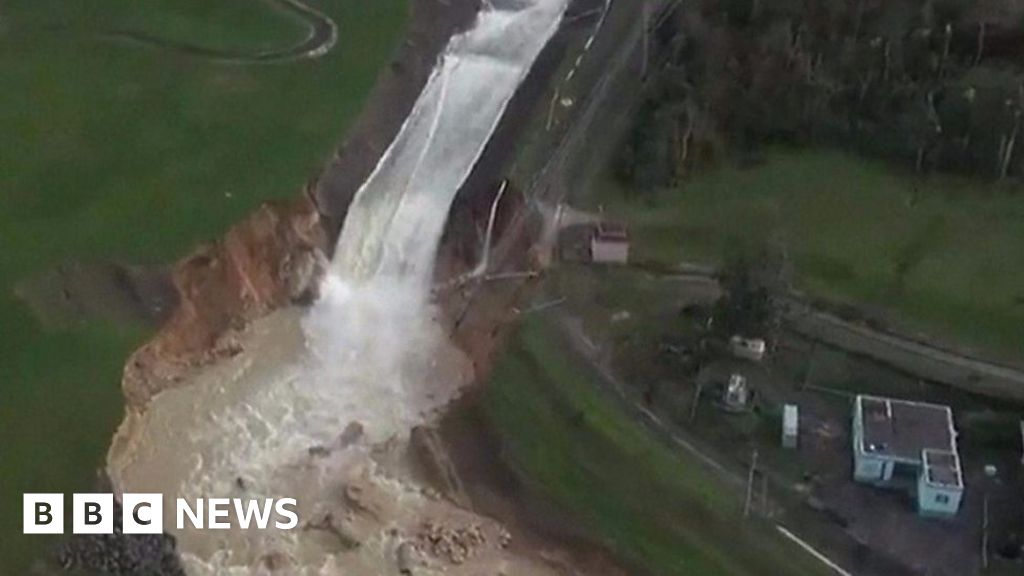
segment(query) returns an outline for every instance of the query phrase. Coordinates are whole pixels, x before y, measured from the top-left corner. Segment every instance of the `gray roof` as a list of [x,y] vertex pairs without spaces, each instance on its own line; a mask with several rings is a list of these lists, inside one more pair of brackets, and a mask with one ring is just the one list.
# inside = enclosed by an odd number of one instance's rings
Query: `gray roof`
[[627,229],[625,225],[617,222],[603,221],[599,221],[595,229],[595,239],[599,241],[608,242],[628,242],[629,238]]
[[924,450],[926,481],[931,484],[941,486],[962,487],[962,480],[960,470],[959,459],[956,453],[946,450]]
[[938,405],[868,396],[857,396],[857,408],[862,411],[863,435],[861,447],[867,453],[921,462],[922,450],[933,450],[955,452],[955,436],[951,412],[948,407]]

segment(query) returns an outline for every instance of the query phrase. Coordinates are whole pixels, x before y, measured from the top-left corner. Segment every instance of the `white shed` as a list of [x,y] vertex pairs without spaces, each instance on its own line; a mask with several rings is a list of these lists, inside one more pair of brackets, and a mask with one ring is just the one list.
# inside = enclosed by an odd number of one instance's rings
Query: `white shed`
[[607,222],[600,222],[596,227],[592,236],[590,248],[592,261],[596,263],[624,264],[628,263],[630,245],[629,236],[624,225]]
[[767,348],[765,340],[760,338],[748,338],[738,335],[734,335],[730,340],[730,350],[733,355],[737,357],[759,362],[764,358]]
[[796,448],[798,444],[799,426],[799,409],[797,405],[785,404],[783,411],[782,434],[782,447],[791,449]]

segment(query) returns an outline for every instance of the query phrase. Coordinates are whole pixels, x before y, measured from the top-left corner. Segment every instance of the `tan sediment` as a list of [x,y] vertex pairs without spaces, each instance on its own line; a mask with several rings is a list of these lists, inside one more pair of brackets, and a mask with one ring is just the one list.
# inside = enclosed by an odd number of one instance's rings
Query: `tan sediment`
[[[502,523],[477,513],[422,476],[405,437],[379,438],[370,430],[353,442],[313,442],[277,474],[288,476],[288,490],[299,495],[328,492],[336,497],[300,501],[301,529],[285,535],[231,530],[211,537],[211,532],[175,531],[190,574],[229,574],[223,567],[230,564],[245,574],[264,569],[281,573],[368,574],[395,573],[400,561],[417,563],[415,574],[513,574],[534,575],[612,572],[573,569],[573,555],[557,545],[534,540],[527,548],[510,541]],[[110,449],[108,468],[117,491],[159,491],[168,495],[245,496],[261,489],[241,474],[238,481],[205,486],[189,485],[190,474],[216,457],[188,437],[199,425],[233,407],[244,406],[263,383],[297,377],[289,368],[305,350],[300,308],[289,305],[286,275],[269,273],[280,269],[280,251],[251,251],[246,242],[220,242],[226,256],[211,267],[208,260],[199,261],[200,278],[214,278],[210,286],[229,286],[230,315],[217,308],[208,324],[203,311],[206,283],[180,283],[187,302],[163,335],[141,351],[141,363],[126,367],[126,396],[130,399],[129,412]],[[461,317],[459,298],[444,297],[438,321],[468,355],[452,347],[439,351],[438,374],[426,381],[438,383],[438,388],[419,391],[425,396],[437,394],[427,406],[441,406],[485,372],[498,345],[498,328],[508,319],[519,289],[505,285],[468,319]],[[342,173],[335,163],[312,188],[319,210],[331,217],[315,226],[329,231],[344,214],[346,187],[334,177]],[[443,270],[469,269],[468,254],[456,255]],[[470,241],[472,228],[445,239],[448,247]],[[335,433],[342,435],[352,422],[339,419]],[[313,244],[286,230],[285,236],[306,245]],[[227,547],[237,551],[226,563],[221,551]],[[174,526],[173,510],[165,510],[166,525]],[[349,148],[338,156],[343,161],[356,157]],[[440,407],[424,420],[429,425],[439,416]],[[268,273],[249,273],[254,266]]]
[[[310,296],[303,293],[314,290],[327,239],[312,203],[303,196],[292,201],[266,204],[229,231],[222,240],[201,247],[175,266],[172,273],[173,283],[178,296],[177,307],[152,339],[132,354],[125,366],[122,387],[129,412],[142,411],[154,395],[182,384],[196,367],[241,352],[233,334],[245,324],[295,300]],[[297,271],[304,271],[306,278],[297,278]]]
[[[289,495],[298,495],[300,528],[290,533],[233,530],[217,533],[172,529],[190,574],[227,574],[219,555],[224,547],[236,551],[228,564],[247,574],[272,565],[282,574],[316,574],[375,575],[396,572],[400,556],[414,556],[418,574],[474,575],[497,573],[545,576],[570,573],[571,555],[555,546],[525,548],[510,540],[510,531],[502,523],[472,511],[467,501],[444,494],[442,483],[425,481],[421,472],[424,452],[414,450],[407,437],[375,437],[373,430],[338,421],[339,442],[316,444],[278,472],[288,478]],[[241,471],[238,484],[188,485],[193,472],[220,456],[202,450],[217,444],[194,443],[190,435],[202,432],[205,420],[225,416],[232,407],[249,403],[262,385],[296,376],[291,366],[305,351],[300,308],[287,307],[255,321],[235,335],[244,351],[197,369],[185,382],[154,397],[145,411],[130,414],[117,434],[108,459],[108,470],[117,491],[163,492],[168,503],[173,496],[244,497],[263,493]],[[467,358],[454,348],[430,354],[439,360],[435,373],[423,381],[439,387],[418,392],[422,402],[447,398],[472,382],[474,376]],[[452,475],[440,445],[427,452],[436,469]],[[166,508],[165,525],[174,525],[174,509]],[[335,496],[311,501],[302,495],[327,493]],[[428,427],[440,416],[441,408],[426,420]]]

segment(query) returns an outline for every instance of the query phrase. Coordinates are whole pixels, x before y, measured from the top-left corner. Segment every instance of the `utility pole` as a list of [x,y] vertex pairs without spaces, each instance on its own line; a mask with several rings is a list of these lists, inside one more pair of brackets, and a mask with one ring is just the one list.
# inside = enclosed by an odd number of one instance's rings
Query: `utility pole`
[[[696,391],[695,389],[693,400],[691,405],[691,409],[689,417],[689,421],[692,423],[696,416],[699,403],[702,391],[702,385],[700,381],[698,375]],[[1024,433],[1024,423],[1022,423],[1022,433]]]
[[987,570],[989,565],[988,556],[988,549],[989,513],[989,496],[986,490],[984,498],[983,508],[982,527],[981,551],[982,563],[983,570]]
[[649,5],[647,1],[642,1],[642,15],[643,39],[642,54],[643,58],[641,74],[641,79],[645,79],[647,75],[649,56],[649,22],[650,18],[649,11]]
[[752,452],[751,461],[748,476],[746,495],[743,513],[744,518],[749,517],[750,510],[753,493],[754,478],[757,467],[758,452],[756,448]]
[[554,123],[556,106],[558,102],[561,88],[560,85],[556,90],[552,97],[550,102],[545,130],[550,131],[553,127]]
[[812,346],[811,352],[809,356],[807,367],[801,387],[802,390],[806,390],[811,382],[818,350],[818,344],[816,340]]
[[762,473],[761,478],[762,482],[761,499],[762,514],[766,517],[770,517],[771,515],[769,507],[768,498],[768,479],[766,474]]

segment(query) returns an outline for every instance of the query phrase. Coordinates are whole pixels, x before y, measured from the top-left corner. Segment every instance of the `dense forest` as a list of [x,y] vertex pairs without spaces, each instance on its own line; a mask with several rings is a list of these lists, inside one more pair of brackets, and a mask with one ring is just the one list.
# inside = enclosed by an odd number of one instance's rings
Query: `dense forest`
[[657,23],[645,92],[632,133],[623,147],[618,164],[619,175],[641,190],[672,184],[694,168],[725,157],[750,158],[765,143],[807,144],[830,143],[897,163],[920,173],[942,171],[999,180],[1024,178],[1024,152],[1018,142],[1024,111],[1024,2],[1017,0],[698,0],[683,3]]

